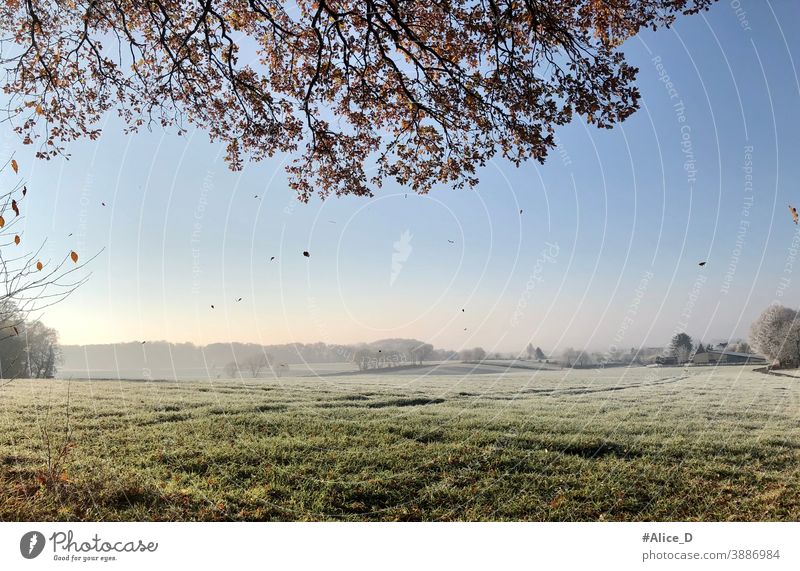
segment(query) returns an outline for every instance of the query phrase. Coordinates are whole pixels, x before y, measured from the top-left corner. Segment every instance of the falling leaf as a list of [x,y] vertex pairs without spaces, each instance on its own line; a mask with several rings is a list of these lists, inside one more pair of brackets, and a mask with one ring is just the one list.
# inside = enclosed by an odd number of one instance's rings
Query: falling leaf
[[21,241],[19,235],[15,235],[14,241],[16,245],[19,245],[20,241]]
[[795,224],[798,224],[798,213],[796,208],[790,205],[789,206],[790,212],[793,220]]
[[242,300],[241,296],[240,298],[237,299],[237,302],[241,302]]
[[11,166],[15,173],[18,173],[18,164],[16,160],[12,158],[11,162]]
[[273,256],[270,258],[270,262],[271,261],[275,260],[275,256]]
[[11,206],[13,211],[15,212],[16,216],[19,216],[20,213],[19,210],[16,200],[12,199],[12,204]]
[[210,307],[213,309],[216,307],[212,304]]
[[4,227],[5,223],[4,217],[0,216],[0,228]]
[[43,269],[43,265],[41,261],[37,261],[36,267],[38,271],[41,271]]
[[308,251],[304,251],[303,254],[303,256],[308,257],[310,257],[310,253]]
[[702,261],[701,263],[700,261],[698,265],[701,267],[705,266],[707,262],[706,261]]
[[75,251],[71,251],[70,256],[73,262],[76,263],[77,263],[78,259],[78,255]]
[[16,335],[19,335],[19,332],[16,326],[13,326],[13,329]]
[[103,206],[106,206],[105,202],[101,202],[102,207]]
[[22,193],[23,197],[26,196],[27,192],[27,187],[25,186],[23,186]]
[[141,343],[142,345],[146,343],[146,341],[142,341]]
[[520,209],[519,212],[520,215],[523,214],[523,209]]
[[454,244],[454,241],[453,240],[449,240],[448,238],[448,241],[449,243]]

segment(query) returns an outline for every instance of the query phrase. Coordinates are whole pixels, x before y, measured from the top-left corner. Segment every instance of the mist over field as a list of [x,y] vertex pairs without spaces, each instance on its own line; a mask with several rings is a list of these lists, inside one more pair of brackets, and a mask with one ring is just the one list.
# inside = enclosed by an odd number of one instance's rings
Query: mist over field
[[[394,355],[396,360],[387,362],[387,366],[406,363],[418,347],[428,347],[424,342],[413,339],[385,339],[373,342],[348,345],[334,345],[322,343],[295,343],[267,346],[250,343],[217,343],[201,346],[190,343],[170,343],[163,341],[61,346],[62,359],[58,368],[58,377],[63,378],[183,379],[218,378],[232,375],[225,368],[237,362],[243,370],[251,358],[262,356],[266,365],[254,376],[293,376],[358,370],[357,357],[360,351],[369,351],[375,355]],[[458,357],[454,351],[436,350],[432,348],[424,354],[427,361],[439,361]],[[244,371],[245,376],[253,377],[253,373]]]

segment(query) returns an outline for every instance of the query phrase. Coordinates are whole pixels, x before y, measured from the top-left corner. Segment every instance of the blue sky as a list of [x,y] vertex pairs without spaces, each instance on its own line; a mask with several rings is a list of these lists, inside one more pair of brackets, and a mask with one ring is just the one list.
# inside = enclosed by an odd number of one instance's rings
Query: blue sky
[[[110,117],[99,140],[74,143],[70,160],[39,161],[11,135],[3,134],[4,156],[14,151],[29,189],[24,236],[30,244],[44,239],[53,258],[75,248],[84,258],[105,248],[91,265],[92,279],[67,301],[44,312],[43,321],[59,330],[64,344],[156,339],[202,343],[233,340],[272,343],[295,341],[351,342],[389,337],[416,337],[447,348],[482,346],[489,350],[519,350],[529,342],[554,352],[572,346],[604,351],[612,347],[663,345],[678,328],[707,341],[746,336],[751,321],[773,300],[796,307],[800,276],[793,276],[792,242],[797,232],[785,205],[800,201],[800,85],[794,60],[800,61],[800,40],[783,27],[798,20],[800,8],[795,2],[742,2],[744,24],[729,1],[721,1],[703,15],[681,19],[672,29],[641,34],[624,44],[629,60],[640,68],[641,110],[616,129],[601,131],[578,120],[558,131],[559,147],[544,165],[529,163],[519,168],[499,160],[481,171],[476,190],[440,190],[419,197],[390,182],[374,199],[337,198],[300,204],[287,187],[281,156],[231,173],[222,159],[223,149],[195,130],[182,137],[158,130],[125,137],[117,120]],[[751,187],[743,166],[752,163]],[[670,76],[671,94],[661,74]]]

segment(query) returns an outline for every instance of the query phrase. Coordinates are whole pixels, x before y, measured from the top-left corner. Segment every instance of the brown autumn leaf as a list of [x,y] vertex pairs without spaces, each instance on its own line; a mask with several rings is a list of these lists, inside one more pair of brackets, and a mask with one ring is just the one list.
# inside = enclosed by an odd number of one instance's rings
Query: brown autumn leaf
[[16,160],[12,158],[11,162],[11,166],[15,173],[18,173],[18,164]]
[[16,245],[19,245],[21,240],[18,234],[14,236],[14,241]]
[[11,206],[13,211],[15,212],[16,216],[19,216],[20,212],[16,200],[12,199],[12,204]]
[[789,206],[790,212],[793,220],[795,224],[798,224],[798,220],[799,218],[798,213],[796,208],[790,205]]
[[73,262],[76,263],[77,263],[78,259],[78,255],[75,251],[71,251],[70,256]]
[[36,267],[38,271],[41,271],[43,269],[43,265],[41,261],[37,261]]
[[5,224],[5,222],[4,217],[0,215],[0,228],[3,228]]
[[560,506],[565,500],[565,498],[562,492],[558,492],[554,498],[549,504],[550,508],[554,509]]

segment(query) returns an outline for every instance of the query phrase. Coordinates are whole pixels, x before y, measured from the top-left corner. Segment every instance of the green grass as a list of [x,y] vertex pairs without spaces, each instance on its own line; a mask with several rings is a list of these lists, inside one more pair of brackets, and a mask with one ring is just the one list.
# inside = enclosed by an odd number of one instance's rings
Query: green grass
[[[800,520],[800,381],[730,367],[718,369],[615,369],[596,371],[515,372],[507,376],[485,375],[466,377],[363,376],[242,382],[146,382],[17,380],[0,390],[0,520],[762,520]],[[65,442],[68,388],[70,446],[48,471],[46,437],[50,438],[51,458]]]

